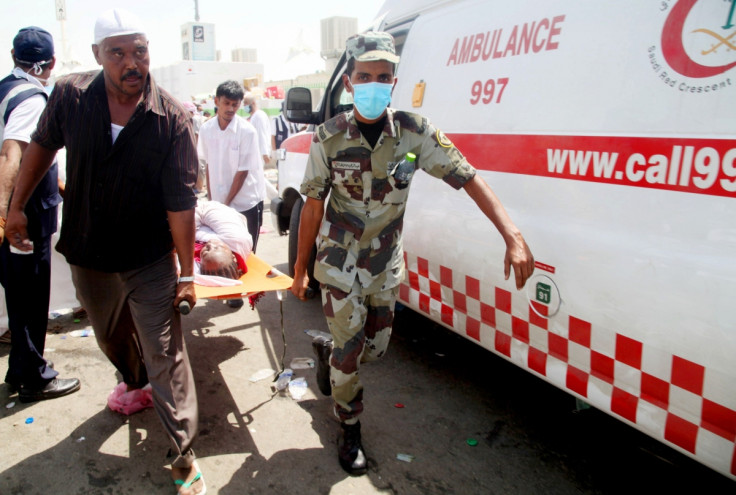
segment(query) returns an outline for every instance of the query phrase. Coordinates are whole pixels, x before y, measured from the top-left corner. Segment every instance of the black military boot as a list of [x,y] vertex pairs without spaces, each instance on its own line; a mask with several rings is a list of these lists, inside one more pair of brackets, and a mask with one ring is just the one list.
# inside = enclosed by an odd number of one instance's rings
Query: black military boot
[[338,455],[340,464],[343,469],[351,475],[364,475],[367,471],[367,461],[361,444],[360,421],[354,425],[350,425],[341,423],[342,432],[338,440]]
[[317,362],[317,371],[316,375],[318,387],[323,394],[327,396],[331,395],[330,369],[329,362],[333,347],[332,340],[323,336],[318,336],[313,339],[312,343],[313,349],[318,359]]

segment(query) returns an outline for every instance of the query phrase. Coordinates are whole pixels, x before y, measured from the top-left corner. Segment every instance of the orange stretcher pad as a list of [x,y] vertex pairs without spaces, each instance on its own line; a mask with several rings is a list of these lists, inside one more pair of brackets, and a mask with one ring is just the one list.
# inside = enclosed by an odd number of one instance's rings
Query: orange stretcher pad
[[246,260],[247,273],[239,277],[242,285],[218,287],[204,286],[195,284],[195,291],[197,298],[222,299],[230,299],[239,298],[263,292],[289,289],[292,285],[293,279],[273,268],[255,255],[251,253]]

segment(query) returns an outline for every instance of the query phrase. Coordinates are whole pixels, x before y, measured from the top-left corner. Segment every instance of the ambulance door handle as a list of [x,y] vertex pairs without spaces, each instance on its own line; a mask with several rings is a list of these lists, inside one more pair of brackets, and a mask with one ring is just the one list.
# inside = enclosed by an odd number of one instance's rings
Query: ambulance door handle
[[412,107],[421,107],[423,104],[423,100],[426,84],[423,80],[419,80],[421,81],[415,85],[412,96]]

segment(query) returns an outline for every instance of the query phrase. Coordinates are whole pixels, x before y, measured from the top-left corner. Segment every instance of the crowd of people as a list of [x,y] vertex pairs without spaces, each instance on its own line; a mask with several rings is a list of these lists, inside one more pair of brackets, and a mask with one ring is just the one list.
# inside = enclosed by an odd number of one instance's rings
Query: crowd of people
[[[43,357],[49,298],[50,235],[57,229],[56,206],[64,205],[59,240],[55,247],[68,261],[77,297],[87,313],[100,348],[122,377],[124,394],[147,388],[171,445],[167,457],[178,493],[205,494],[206,487],[192,448],[198,431],[198,402],[178,308],[184,300],[193,308],[197,302],[193,283],[222,284],[247,272],[246,258],[257,249],[266,192],[264,167],[287,136],[300,130],[281,115],[272,121],[258,105],[258,99],[237,81],[224,81],[215,89],[215,114],[207,120],[195,102],[178,102],[149,75],[148,39],[139,18],[118,8],[101,14],[94,27],[93,54],[103,70],[69,75],[58,80],[49,98],[44,89],[55,63],[52,36],[37,26],[21,29],[13,41],[14,72],[0,82],[0,103],[7,117],[0,125],[0,280],[5,289],[12,348],[5,382],[25,403],[73,394],[81,385],[77,378],[59,378],[53,364]],[[398,60],[390,34],[371,32],[349,38],[346,45],[348,64],[342,82],[355,101],[354,109],[339,115],[317,128],[301,192],[307,198],[302,212],[292,294],[305,300],[308,283],[307,263],[316,240],[318,248],[315,277],[321,283],[323,309],[332,338],[317,337],[312,344],[318,359],[317,380],[320,391],[331,397],[341,426],[337,460],[346,472],[357,476],[366,472],[359,417],[363,409],[363,389],[359,374],[361,363],[382,357],[389,342],[398,287],[404,273],[401,232],[409,188],[396,186],[395,165],[407,151],[417,154],[417,167],[468,193],[506,241],[505,274],[512,273],[521,289],[533,271],[534,259],[522,236],[488,185],[445,136],[420,116],[389,108]],[[66,183],[58,186],[56,152],[66,149]],[[249,118],[238,115],[243,104]]]

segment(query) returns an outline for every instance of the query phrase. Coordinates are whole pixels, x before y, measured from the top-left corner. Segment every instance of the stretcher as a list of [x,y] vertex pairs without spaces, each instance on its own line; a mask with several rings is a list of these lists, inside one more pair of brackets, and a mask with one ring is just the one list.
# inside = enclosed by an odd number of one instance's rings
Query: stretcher
[[[284,327],[283,306],[284,292],[291,287],[293,279],[274,268],[251,252],[246,260],[247,272],[239,278],[241,285],[225,286],[217,287],[194,284],[196,298],[201,299],[232,299],[248,297],[253,307],[260,295],[270,291],[276,291],[280,306],[281,322],[281,329],[283,344],[283,353],[281,359],[281,371],[284,371],[284,360],[286,349],[286,341]],[[188,303],[184,301],[179,305],[179,309],[182,314],[188,314],[190,310]]]
[[[292,285],[293,279],[274,268],[251,252],[246,261],[247,272],[239,278],[240,285],[217,286],[209,286],[201,285],[194,283],[196,299],[233,299],[245,297],[253,297],[269,291],[281,291],[289,289]],[[191,309],[187,301],[182,301],[179,306],[181,313],[187,315]],[[283,299],[281,294],[279,300]]]
[[262,292],[286,290],[291,287],[293,279],[274,268],[254,254],[250,254],[246,260],[247,272],[240,277],[241,285],[217,287],[199,285],[195,283],[195,291],[197,298],[212,299],[230,299],[255,295]]

